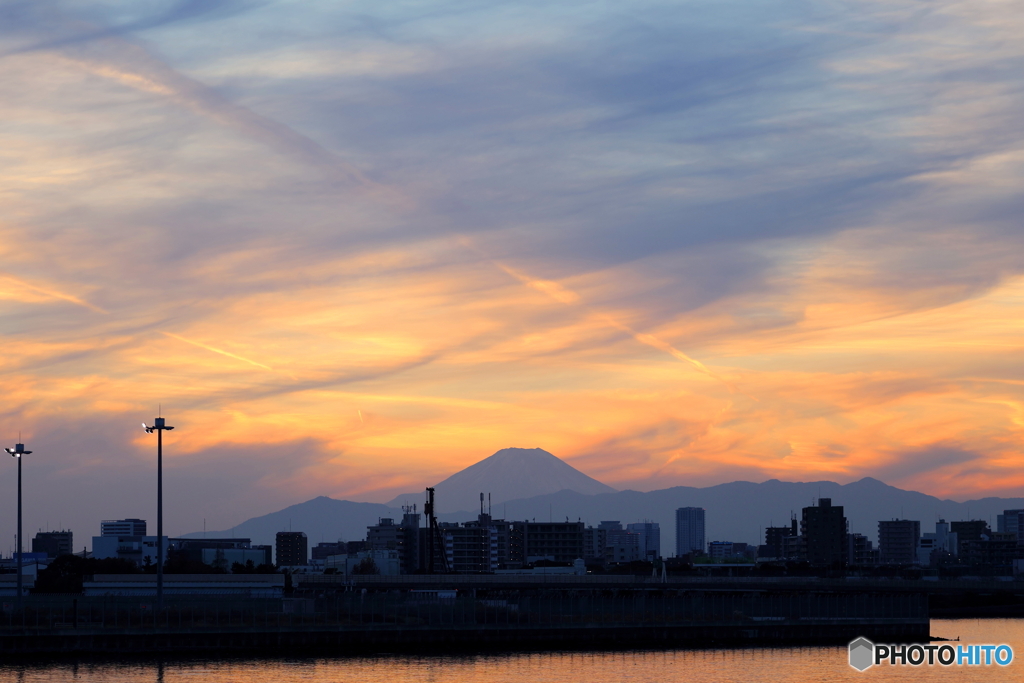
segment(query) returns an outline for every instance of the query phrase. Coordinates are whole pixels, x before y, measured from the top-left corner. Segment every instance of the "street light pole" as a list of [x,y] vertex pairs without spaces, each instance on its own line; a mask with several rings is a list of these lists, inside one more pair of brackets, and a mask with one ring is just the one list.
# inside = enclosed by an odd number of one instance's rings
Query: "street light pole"
[[142,425],[147,433],[158,432],[158,458],[157,525],[157,609],[162,611],[163,603],[163,575],[164,565],[163,530],[162,499],[162,431],[167,430],[174,430],[173,426],[166,426],[164,418],[156,417],[153,426],[147,426],[144,422]]
[[26,450],[23,443],[17,443],[14,448],[5,448],[5,451],[17,459],[18,467],[17,483],[18,491],[17,536],[17,602],[20,611],[23,601],[23,576],[22,533],[22,456],[27,455],[33,452]]

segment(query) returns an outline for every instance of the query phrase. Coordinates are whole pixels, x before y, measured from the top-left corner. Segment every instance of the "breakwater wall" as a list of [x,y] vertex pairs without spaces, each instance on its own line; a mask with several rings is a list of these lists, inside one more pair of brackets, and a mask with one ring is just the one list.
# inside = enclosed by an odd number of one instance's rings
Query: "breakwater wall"
[[305,650],[333,653],[433,649],[451,650],[576,648],[691,647],[845,643],[861,635],[880,642],[917,642],[929,639],[928,595],[910,590],[869,591],[780,587],[770,590],[731,585],[693,588],[646,584],[598,584],[587,582],[535,585],[489,581],[486,586],[454,587],[421,582],[400,588],[384,581],[367,587],[350,582],[300,583],[290,598],[247,598],[236,596],[168,596],[159,610],[151,596],[30,596],[19,611],[6,601],[0,617],[0,654],[207,652],[289,652]]

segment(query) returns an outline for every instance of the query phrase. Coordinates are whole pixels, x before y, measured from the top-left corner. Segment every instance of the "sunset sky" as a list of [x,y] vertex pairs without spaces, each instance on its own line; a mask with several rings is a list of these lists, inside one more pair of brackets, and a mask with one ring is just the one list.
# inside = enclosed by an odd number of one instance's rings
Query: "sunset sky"
[[[318,495],[377,502],[432,484],[506,446],[542,447],[610,486],[642,490],[743,480],[854,481],[865,476],[950,499],[1024,495],[1024,40],[1024,14],[1013,0],[686,2],[349,2],[206,0],[77,3],[34,0],[0,7],[0,357],[3,445],[25,441],[26,537],[40,528],[72,527],[81,548],[105,518],[155,518],[155,438],[140,429],[161,410],[176,430],[165,439],[166,531],[220,529]],[[3,461],[2,532],[14,539],[14,464]]]

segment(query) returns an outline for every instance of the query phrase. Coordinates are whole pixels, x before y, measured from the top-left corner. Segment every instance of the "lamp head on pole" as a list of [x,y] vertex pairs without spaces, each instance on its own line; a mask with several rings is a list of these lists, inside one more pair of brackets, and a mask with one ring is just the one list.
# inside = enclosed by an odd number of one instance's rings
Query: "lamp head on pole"
[[141,424],[146,433],[152,433],[158,430],[173,430],[174,427],[165,424],[165,419],[161,417],[154,418],[154,423],[152,426],[148,426],[144,423]]
[[19,458],[23,455],[31,454],[33,452],[25,449],[24,444],[19,443],[13,448],[5,448],[5,451],[11,455],[12,457]]

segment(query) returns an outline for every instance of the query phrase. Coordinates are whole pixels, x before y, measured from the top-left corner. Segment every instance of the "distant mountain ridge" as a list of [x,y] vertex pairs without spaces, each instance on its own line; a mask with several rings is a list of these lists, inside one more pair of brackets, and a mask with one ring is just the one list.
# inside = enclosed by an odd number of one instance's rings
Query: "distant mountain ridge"
[[[852,532],[861,533],[876,542],[878,521],[899,518],[921,520],[921,532],[934,531],[934,522],[941,518],[950,521],[983,518],[995,529],[996,516],[1006,509],[1024,509],[1024,498],[987,498],[960,503],[893,487],[869,477],[843,486],[835,482],[785,482],[774,480],[758,483],[740,481],[703,488],[681,486],[651,492],[617,491],[589,495],[567,490],[494,504],[493,512],[496,519],[580,520],[595,526],[602,520],[617,520],[626,523],[647,519],[660,523],[663,556],[675,554],[675,508],[692,506],[706,508],[707,540],[763,543],[763,527],[787,525],[791,512],[799,519],[801,508],[812,505],[818,497],[831,498],[833,505],[843,505]],[[382,504],[350,502],[322,496],[242,523],[231,530],[205,532],[206,537],[247,537],[260,544],[273,544],[276,532],[291,529],[306,532],[311,547],[321,541],[365,539],[366,528],[382,517],[401,518],[402,510]],[[463,510],[439,515],[441,521],[462,522],[477,518],[479,499]],[[194,532],[184,536],[201,538],[204,532]],[[413,502],[419,502],[423,494],[417,494]]]
[[[438,511],[442,513],[464,510],[479,510],[479,493],[490,494],[492,504],[501,504],[510,500],[526,498],[567,490],[586,495],[615,492],[615,489],[581,472],[543,449],[505,448],[447,478],[434,486]],[[423,504],[424,491],[399,495],[386,505],[396,508],[413,503]]]

